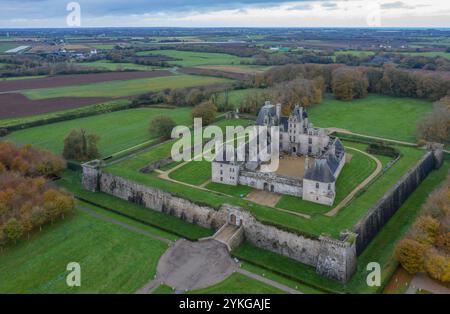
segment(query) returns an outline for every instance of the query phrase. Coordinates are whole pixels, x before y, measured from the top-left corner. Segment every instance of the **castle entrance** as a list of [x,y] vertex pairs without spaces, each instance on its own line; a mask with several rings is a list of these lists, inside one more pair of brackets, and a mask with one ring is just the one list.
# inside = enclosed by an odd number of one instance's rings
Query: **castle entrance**
[[232,214],[230,216],[229,223],[233,225],[237,225],[237,220],[236,215]]

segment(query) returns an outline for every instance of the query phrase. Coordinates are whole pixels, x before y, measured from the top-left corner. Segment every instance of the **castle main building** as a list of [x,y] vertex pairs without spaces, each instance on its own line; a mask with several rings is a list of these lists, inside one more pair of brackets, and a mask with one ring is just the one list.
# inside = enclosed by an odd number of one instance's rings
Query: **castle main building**
[[[273,105],[267,101],[259,113],[256,121],[256,125],[269,127],[278,126],[280,131],[280,165],[276,172],[268,173],[259,171],[262,163],[254,162],[241,162],[234,160],[228,161],[224,158],[217,158],[212,163],[212,181],[219,183],[231,185],[244,185],[271,192],[301,197],[305,200],[329,206],[333,205],[336,194],[336,181],[345,163],[346,155],[344,147],[338,138],[331,138],[324,129],[316,128],[309,121],[308,115],[304,108],[296,106],[289,117],[281,116],[281,104]],[[219,154],[225,154],[222,150]]]

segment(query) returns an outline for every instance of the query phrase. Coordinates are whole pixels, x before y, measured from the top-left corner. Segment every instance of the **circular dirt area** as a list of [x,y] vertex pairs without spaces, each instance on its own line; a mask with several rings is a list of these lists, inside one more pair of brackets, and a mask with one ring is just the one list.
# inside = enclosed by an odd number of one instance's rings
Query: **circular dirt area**
[[192,242],[185,240],[179,240],[163,255],[159,261],[157,269],[157,276],[158,280],[178,290],[190,290],[208,287],[223,280],[234,272],[233,271],[238,267],[229,254],[225,245],[214,240],[196,242]]

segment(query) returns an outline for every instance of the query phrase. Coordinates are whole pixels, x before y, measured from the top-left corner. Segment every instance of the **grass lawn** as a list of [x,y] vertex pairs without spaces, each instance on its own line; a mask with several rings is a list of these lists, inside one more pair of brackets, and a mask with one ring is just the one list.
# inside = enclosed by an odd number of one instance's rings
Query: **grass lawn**
[[242,185],[234,186],[223,184],[212,182],[205,186],[208,189],[219,192],[236,197],[241,197],[241,196],[245,197],[247,195],[253,190],[251,187]]
[[32,144],[41,148],[48,149],[58,154],[62,153],[64,139],[72,129],[79,128],[83,128],[92,133],[98,134],[101,138],[99,144],[100,153],[104,157],[124,149],[129,148],[144,142],[155,138],[155,136],[149,133],[150,122],[154,117],[162,115],[169,116],[178,124],[191,125],[191,119],[190,113],[192,108],[160,109],[162,108],[139,108],[119,111],[98,115],[55,123],[14,132],[7,136],[6,138],[22,144]]
[[136,95],[146,93],[152,91],[159,91],[168,88],[181,88],[208,85],[218,83],[222,83],[231,82],[231,80],[219,78],[188,75],[177,75],[173,76],[169,76],[149,78],[125,80],[113,81],[90,84],[51,88],[25,90],[22,93],[31,99],[43,99],[59,97],[122,97]]
[[[251,88],[249,89],[234,90],[229,92],[228,93],[228,102],[233,105],[234,108],[238,108],[240,105],[246,98],[249,93],[259,92],[261,93],[265,91],[264,89]],[[217,98],[218,103],[224,103],[226,98],[225,94],[227,93],[223,92],[219,93],[218,100]]]
[[[352,159],[344,165],[344,167],[336,183],[336,196],[334,206],[340,203],[344,198],[369,176],[371,175],[376,168],[376,164],[374,160],[363,154],[357,151],[347,149],[346,152],[352,155]],[[295,210],[307,214],[323,214],[331,210],[333,206],[328,206],[305,201],[301,198],[293,196],[285,195],[280,200],[275,207],[291,210]],[[348,142],[344,142],[345,147],[353,147],[365,151],[367,145],[359,145],[355,143]]]
[[159,67],[142,65],[138,64],[130,63],[116,63],[104,60],[99,60],[101,61],[87,62],[83,62],[77,63],[77,65],[85,67],[93,68],[98,69],[105,69],[113,71],[122,70],[130,70],[151,71],[157,69],[162,69]]
[[[104,193],[96,193],[85,190],[81,184],[81,173],[68,170],[63,175],[62,179],[57,181],[58,185],[70,191],[83,199],[96,204],[100,207],[105,207],[114,210],[117,214],[126,215],[125,219],[130,219],[136,221],[141,225],[149,226],[153,227],[152,232],[175,241],[178,237],[182,237],[193,240],[210,236],[214,233],[213,231],[172,216],[120,199]],[[102,208],[100,210],[104,215],[110,211]]]
[[190,291],[189,290],[188,294],[284,294],[285,292],[276,288],[256,280],[248,277],[239,273],[234,273],[223,281],[215,285],[202,289]]
[[157,50],[155,51],[144,51],[136,53],[138,56],[157,55],[162,55],[181,60],[171,61],[167,62],[170,64],[186,67],[191,67],[205,65],[239,65],[243,61],[249,61],[253,58],[243,58],[227,54],[217,53],[195,52],[187,51],[165,50]]
[[169,177],[175,180],[183,182],[194,185],[200,185],[206,181],[211,179],[211,163],[205,160],[200,161],[192,161],[174,171],[174,172],[170,173]]
[[375,95],[370,95],[363,99],[348,102],[336,100],[328,95],[324,101],[320,104],[312,107],[308,110],[310,118],[316,126],[344,128],[353,132],[368,135],[406,141],[415,142],[416,125],[426,114],[432,110],[432,103],[422,100]]
[[173,294],[174,292],[173,288],[164,284],[161,284],[160,286],[155,289],[152,293],[153,294]]
[[[0,293],[132,293],[141,287],[154,276],[159,258],[167,248],[167,244],[93,217],[87,214],[77,211],[73,216],[50,226],[45,227],[42,232],[33,235],[30,240],[22,241],[15,247],[9,249],[0,255]],[[78,262],[81,267],[81,287],[67,287],[66,282],[66,277],[69,273],[66,268],[69,262]]]

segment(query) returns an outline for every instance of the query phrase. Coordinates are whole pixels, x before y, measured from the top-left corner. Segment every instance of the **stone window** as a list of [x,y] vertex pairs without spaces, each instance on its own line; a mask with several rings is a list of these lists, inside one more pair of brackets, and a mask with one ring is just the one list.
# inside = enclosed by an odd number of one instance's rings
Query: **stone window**
[[328,184],[328,189],[330,192],[331,188],[331,184]]
[[223,170],[220,170],[220,175],[223,175]]
[[316,183],[316,189],[319,189],[320,186],[319,183]]
[[309,137],[308,142],[310,144],[312,144],[312,139],[313,138]]
[[222,182],[223,181],[223,177],[220,177],[220,181]]

